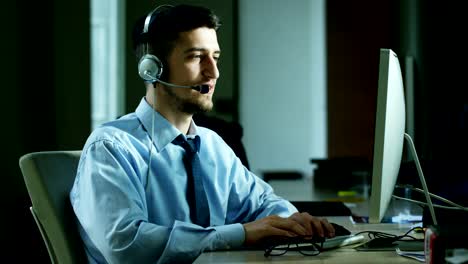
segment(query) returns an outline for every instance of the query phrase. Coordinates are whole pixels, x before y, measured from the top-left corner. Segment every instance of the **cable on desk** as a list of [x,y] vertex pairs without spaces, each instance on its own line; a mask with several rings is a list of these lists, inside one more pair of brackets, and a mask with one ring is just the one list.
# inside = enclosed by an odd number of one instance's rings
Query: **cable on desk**
[[[392,244],[393,242],[400,241],[410,241],[421,242],[425,240],[423,239],[418,239],[411,235],[408,235],[413,231],[419,231],[424,229],[421,227],[414,227],[407,231],[405,234],[401,235],[396,235],[388,233],[377,231],[362,231],[355,234],[356,235],[363,234],[367,233],[370,240],[368,243],[372,243],[377,244],[377,243],[388,244]],[[375,242],[370,242],[373,241]]]

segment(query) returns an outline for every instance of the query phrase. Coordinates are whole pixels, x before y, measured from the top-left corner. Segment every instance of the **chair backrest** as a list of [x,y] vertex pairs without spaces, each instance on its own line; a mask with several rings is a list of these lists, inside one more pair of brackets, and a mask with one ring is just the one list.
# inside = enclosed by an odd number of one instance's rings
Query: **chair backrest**
[[75,178],[81,151],[46,151],[27,154],[21,157],[19,163],[32,204],[31,211],[41,232],[44,241],[47,247],[52,263],[86,263],[85,253],[83,244],[79,236],[75,217],[69,199],[69,193],[71,189]]

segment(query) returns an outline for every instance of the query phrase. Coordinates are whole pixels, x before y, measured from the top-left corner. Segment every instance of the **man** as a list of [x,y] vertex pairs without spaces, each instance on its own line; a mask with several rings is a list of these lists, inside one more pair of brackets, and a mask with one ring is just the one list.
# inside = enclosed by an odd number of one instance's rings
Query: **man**
[[[217,62],[221,53],[218,43],[216,31],[220,25],[218,19],[210,10],[195,6],[180,5],[160,8],[136,25],[136,56],[146,58],[148,54],[156,56],[155,60],[161,60],[162,75],[154,73],[155,66],[142,59],[139,65],[141,77],[146,80],[146,95],[141,101],[135,112],[103,125],[92,133],[84,146],[75,181],[70,197],[76,215],[88,258],[91,263],[178,263],[191,262],[204,251],[256,245],[265,239],[275,236],[300,236],[316,234],[323,236],[333,236],[334,229],[326,220],[313,217],[306,213],[300,213],[287,201],[275,195],[271,187],[246,169],[219,135],[208,129],[196,126],[192,119],[193,113],[210,111],[213,105],[212,99],[219,73]],[[190,87],[204,85],[204,93],[188,88],[175,88],[174,85]],[[192,153],[187,146],[186,142],[195,142]],[[199,159],[191,161],[186,158],[194,155]]]

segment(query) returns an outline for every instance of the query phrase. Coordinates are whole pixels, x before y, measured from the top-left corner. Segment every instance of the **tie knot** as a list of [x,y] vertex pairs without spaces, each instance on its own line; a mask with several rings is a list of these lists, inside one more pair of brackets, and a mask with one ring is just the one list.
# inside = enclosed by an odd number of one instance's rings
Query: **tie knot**
[[177,145],[182,146],[185,150],[186,152],[192,154],[197,152],[199,148],[199,138],[200,137],[196,136],[193,138],[188,138],[186,139],[181,133],[179,136],[174,139],[173,143]]

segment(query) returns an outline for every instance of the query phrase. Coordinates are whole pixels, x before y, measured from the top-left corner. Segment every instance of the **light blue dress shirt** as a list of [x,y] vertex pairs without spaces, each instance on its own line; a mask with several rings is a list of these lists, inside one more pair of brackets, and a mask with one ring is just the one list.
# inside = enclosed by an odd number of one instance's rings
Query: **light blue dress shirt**
[[[231,149],[219,135],[209,129],[198,127],[192,122],[189,134],[197,134],[200,138],[200,148],[199,152],[203,174],[202,179],[208,199],[211,226],[206,228],[191,223],[188,203],[186,197],[187,175],[183,162],[183,147],[171,143],[181,132],[154,110],[143,98],[135,112],[103,125],[92,132],[83,149],[75,181],[70,194],[70,199],[78,221],[79,229],[90,263],[180,263],[191,262],[204,251],[221,249],[238,248],[243,244],[245,236],[242,224],[271,215],[286,217],[297,211],[292,204],[274,194],[271,187],[244,167]],[[154,133],[150,134],[154,120]]]

